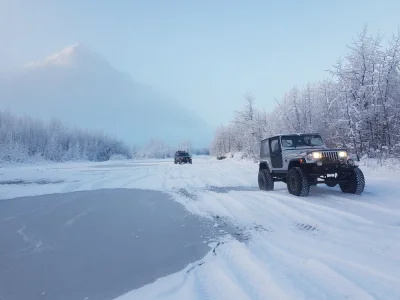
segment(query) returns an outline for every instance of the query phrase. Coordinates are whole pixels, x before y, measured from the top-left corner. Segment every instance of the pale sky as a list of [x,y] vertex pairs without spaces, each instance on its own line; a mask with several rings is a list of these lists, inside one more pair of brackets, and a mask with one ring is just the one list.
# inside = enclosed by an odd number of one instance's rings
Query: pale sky
[[48,0],[0,0],[0,71],[23,65],[28,62],[41,59],[70,45],[79,42],[102,55],[117,69],[128,73],[137,81],[152,85],[195,111],[212,126],[230,121],[234,110],[243,106],[243,94],[251,91],[257,98],[257,104],[267,110],[273,109],[275,98],[280,98],[291,86],[303,84],[328,77],[325,71],[346,53],[346,47],[366,23],[374,35],[379,30],[387,37],[398,31],[399,23],[400,1],[352,1],[309,1],[305,0],[279,1],[166,0],[162,1],[148,0],[144,1],[124,0],[117,1],[85,0],[52,1]]

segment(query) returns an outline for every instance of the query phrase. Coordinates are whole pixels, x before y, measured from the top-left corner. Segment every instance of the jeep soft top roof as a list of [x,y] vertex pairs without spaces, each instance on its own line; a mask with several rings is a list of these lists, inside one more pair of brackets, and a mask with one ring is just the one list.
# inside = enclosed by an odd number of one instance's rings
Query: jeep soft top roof
[[176,151],[175,155],[184,156],[190,156],[189,152],[187,151],[182,151],[178,150],[180,151]]
[[301,136],[302,135],[321,135],[321,134],[317,132],[314,132],[310,133],[289,133],[279,134],[262,139],[261,141],[264,141],[268,139],[284,136],[297,135]]
[[266,138],[265,138],[260,141],[263,141],[277,137],[278,137],[286,135],[322,135],[318,132],[302,133],[294,133],[290,132],[288,133],[284,133],[276,134]]

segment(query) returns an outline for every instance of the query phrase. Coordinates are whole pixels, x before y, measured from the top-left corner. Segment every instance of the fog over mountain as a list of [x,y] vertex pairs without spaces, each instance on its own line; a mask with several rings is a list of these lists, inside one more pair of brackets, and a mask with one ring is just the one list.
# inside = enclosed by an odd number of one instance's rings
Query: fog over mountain
[[27,64],[21,70],[1,76],[0,81],[0,102],[2,110],[6,110],[18,115],[27,115],[40,118],[45,121],[57,118],[72,126],[83,128],[103,130],[109,134],[113,134],[131,144],[143,144],[152,139],[162,139],[169,144],[178,144],[184,140],[190,140],[194,147],[204,147],[209,145],[212,132],[211,128],[194,112],[163,95],[153,88],[133,81],[129,75],[117,71],[102,57],[81,44],[75,44],[41,61]]

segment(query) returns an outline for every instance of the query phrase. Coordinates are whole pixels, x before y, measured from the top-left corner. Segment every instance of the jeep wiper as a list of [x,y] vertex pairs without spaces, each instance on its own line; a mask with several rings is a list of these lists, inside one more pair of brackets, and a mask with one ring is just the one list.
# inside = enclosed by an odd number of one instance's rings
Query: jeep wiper
[[313,143],[307,142],[304,141],[304,142],[307,146],[314,147],[316,146],[312,144]]

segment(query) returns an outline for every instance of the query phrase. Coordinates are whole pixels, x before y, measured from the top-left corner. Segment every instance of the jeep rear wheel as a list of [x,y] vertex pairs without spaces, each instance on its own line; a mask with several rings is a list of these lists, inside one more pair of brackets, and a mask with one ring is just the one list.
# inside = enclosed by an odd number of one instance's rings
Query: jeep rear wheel
[[270,191],[274,189],[274,182],[272,177],[268,169],[260,169],[258,175],[258,182],[260,190]]
[[297,167],[293,167],[295,168],[290,169],[287,176],[287,187],[290,194],[297,196],[304,197],[308,195],[310,186],[308,182],[308,179],[305,173],[302,168]]
[[343,193],[349,193],[359,195],[364,191],[365,185],[365,179],[362,171],[358,168],[357,168],[352,171],[352,172],[349,177],[349,178],[348,182],[339,184],[341,189]]

